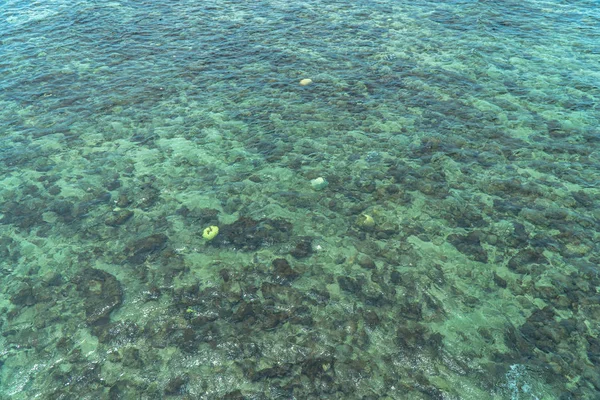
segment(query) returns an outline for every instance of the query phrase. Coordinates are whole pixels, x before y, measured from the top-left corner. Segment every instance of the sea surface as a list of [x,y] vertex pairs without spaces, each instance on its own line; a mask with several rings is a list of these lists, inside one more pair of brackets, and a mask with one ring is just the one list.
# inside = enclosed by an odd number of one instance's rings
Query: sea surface
[[0,5],[0,400],[86,399],[306,399],[375,400],[600,399],[600,1],[519,0],[477,1],[183,0],[157,1],[1,0]]

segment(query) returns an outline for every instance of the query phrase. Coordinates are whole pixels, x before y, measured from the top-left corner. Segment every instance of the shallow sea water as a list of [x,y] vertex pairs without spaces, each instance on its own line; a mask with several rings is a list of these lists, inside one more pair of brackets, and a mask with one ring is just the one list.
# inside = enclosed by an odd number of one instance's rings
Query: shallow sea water
[[[0,12],[0,399],[600,399],[600,3],[596,1],[252,1],[42,1],[4,0]],[[202,237],[205,228],[216,226],[220,231],[211,241]]]

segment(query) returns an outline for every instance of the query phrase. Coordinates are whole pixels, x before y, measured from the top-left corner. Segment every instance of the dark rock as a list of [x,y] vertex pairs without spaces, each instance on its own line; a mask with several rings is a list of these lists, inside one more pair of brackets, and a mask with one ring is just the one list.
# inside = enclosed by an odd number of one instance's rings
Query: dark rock
[[126,194],[120,194],[118,198],[116,204],[117,207],[122,207],[120,208],[127,207],[130,203],[131,205],[131,202]]
[[493,203],[494,209],[500,213],[504,213],[513,215],[517,215],[522,209],[522,205],[520,205],[510,201],[502,199],[494,199]]
[[497,285],[502,288],[506,288],[507,286],[507,281],[499,276],[494,272],[493,277],[493,279],[496,284]]
[[417,323],[412,323],[399,326],[396,331],[396,344],[403,350],[411,352],[417,352],[426,344],[426,340],[428,336],[428,332],[426,327]]
[[[182,286],[175,291],[174,296],[177,302],[180,307],[188,307],[196,305],[202,303],[202,299],[200,295],[200,288],[198,284],[192,284],[190,285]],[[205,293],[209,296],[216,295],[216,292],[208,291]],[[207,297],[208,300],[211,297]]]
[[260,183],[262,182],[262,178],[258,175],[255,174],[248,177],[249,180],[255,183]]
[[364,319],[367,325],[372,328],[378,326],[380,323],[380,319],[376,312],[372,310],[368,310],[363,313],[363,315]]
[[317,304],[325,304],[329,302],[330,298],[330,294],[328,291],[324,290],[318,290],[312,289],[308,294],[309,298]]
[[254,320],[255,314],[254,307],[252,303],[242,302],[238,308],[235,312],[232,317],[234,321],[238,322],[242,322],[247,321],[250,319]]
[[277,259],[273,260],[272,265],[274,269],[273,274],[276,281],[282,283],[289,283],[295,279],[300,275],[292,269],[287,260],[282,258]]
[[224,268],[219,271],[219,274],[223,280],[223,281],[227,283],[231,278],[231,274],[229,270]]
[[525,357],[532,356],[535,348],[534,343],[524,333],[528,333],[528,332],[532,325],[529,325],[519,332],[512,326],[508,326],[504,334],[504,343],[512,352],[520,357]]
[[480,232],[474,231],[466,235],[452,234],[448,236],[448,241],[460,252],[468,256],[476,261],[483,262],[487,262],[488,258],[487,252],[482,248],[480,241]]
[[509,269],[521,274],[526,274],[531,272],[532,264],[537,264],[544,265],[549,262],[541,252],[530,248],[522,250],[510,259],[507,265]]
[[116,179],[114,179],[106,184],[106,188],[108,191],[112,191],[117,189],[122,186],[120,180]]
[[252,381],[256,381],[264,379],[282,378],[288,375],[292,370],[294,364],[286,363],[282,363],[274,366],[250,372],[249,377]]
[[566,219],[569,214],[567,210],[565,209],[554,207],[555,208],[551,208],[544,210],[544,216],[548,219],[561,221],[565,219]]
[[515,221],[513,224],[513,232],[509,238],[507,238],[507,242],[510,246],[517,247],[522,247],[526,246],[529,242],[529,236],[524,225]]
[[376,237],[379,239],[389,239],[398,234],[400,230],[399,231],[399,226],[396,224],[391,223],[387,222],[383,222],[383,223],[377,226],[376,227]]
[[[108,392],[108,400],[125,400],[139,397],[139,387],[137,387],[136,383],[129,380],[119,380],[112,386]],[[146,392],[145,395],[149,395]]]
[[63,282],[63,277],[60,273],[53,271],[47,273],[42,277],[42,281],[44,285],[46,285],[50,287],[54,286],[58,286],[62,284]]
[[119,226],[123,224],[129,220],[134,214],[134,212],[130,210],[121,210],[114,212],[106,218],[105,223],[106,225],[111,226]]
[[188,327],[181,330],[178,334],[176,338],[174,343],[179,347],[188,352],[192,352],[196,350],[198,345],[197,334],[195,330]]
[[401,274],[397,271],[396,272],[395,270],[390,273],[390,281],[395,285],[402,283],[402,278]]
[[586,192],[580,190],[574,193],[573,194],[573,198],[582,206],[588,208],[592,206],[594,202],[593,197],[589,194]]
[[283,286],[279,284],[276,284],[268,282],[263,282],[261,286],[261,291],[264,298],[267,299],[281,300],[287,296],[290,289],[289,286]]
[[52,195],[50,196],[55,196],[61,193],[61,188],[60,187],[56,185],[53,185],[48,188],[48,194]]
[[50,210],[54,212],[58,215],[64,218],[70,216],[74,208],[74,204],[71,202],[64,200],[58,200],[51,205]]
[[168,381],[163,392],[167,395],[180,395],[184,393],[185,386],[189,379],[186,375],[182,376],[181,375],[172,378]]
[[147,290],[143,292],[145,300],[146,301],[154,301],[158,300],[161,294],[161,292],[160,288],[156,286],[152,286]]
[[220,227],[219,235],[209,243],[216,246],[223,245],[230,246],[243,251],[250,251],[255,250],[262,246],[286,242],[288,241],[292,227],[290,223],[281,219],[265,219],[257,220],[247,217],[240,217],[238,220],[231,224]]
[[408,319],[418,321],[423,319],[422,304],[418,301],[406,301],[399,305],[400,314],[403,319]]
[[355,279],[350,277],[342,276],[341,276],[337,278],[337,280],[339,285],[342,290],[352,293],[359,293],[361,289],[361,284]]
[[108,323],[110,313],[122,305],[123,295],[120,283],[114,276],[104,271],[92,268],[85,268],[74,277],[73,281],[76,285],[78,291],[83,299],[86,315],[86,322],[90,325],[96,325]]
[[[145,183],[140,187],[141,191],[137,194],[136,198],[141,200],[137,203],[137,207],[142,209],[147,210],[154,206],[158,202],[160,198],[160,190],[154,187],[153,187],[151,183]],[[153,182],[156,181],[156,177],[149,177]]]
[[375,263],[371,258],[367,256],[362,256],[364,257],[359,257],[358,262],[359,265],[363,268],[371,270],[376,269],[376,267],[377,267]]
[[240,390],[235,390],[224,395],[223,400],[245,400],[245,398]]
[[595,365],[600,365],[600,339],[596,337],[590,336],[586,336],[587,346],[587,354],[590,361]]
[[310,358],[303,362],[302,367],[302,374],[306,376],[310,379],[318,378],[328,374],[333,374],[334,362],[333,358],[316,357],[314,358]]
[[126,320],[125,321],[111,322],[104,324],[99,324],[92,327],[92,332],[98,339],[99,343],[112,343],[116,342],[121,343],[128,343],[135,339],[139,333],[139,327],[133,322]]
[[134,264],[138,264],[142,263],[151,255],[160,251],[165,247],[168,237],[163,234],[154,234],[149,236],[148,236],[129,244],[126,249],[126,254],[128,254],[127,262]]
[[400,188],[399,186],[394,184],[391,184],[385,187],[385,191],[390,195],[394,195],[400,193]]
[[304,258],[310,256],[312,253],[312,239],[308,237],[303,237],[297,242],[295,248],[290,251],[290,254],[295,258]]
[[135,347],[125,347],[122,351],[122,361],[124,366],[135,368],[139,368],[143,367],[143,361],[141,355],[141,353],[139,349]]
[[27,284],[22,284],[15,294],[10,298],[11,303],[22,306],[30,306],[36,303],[34,295],[31,287]]

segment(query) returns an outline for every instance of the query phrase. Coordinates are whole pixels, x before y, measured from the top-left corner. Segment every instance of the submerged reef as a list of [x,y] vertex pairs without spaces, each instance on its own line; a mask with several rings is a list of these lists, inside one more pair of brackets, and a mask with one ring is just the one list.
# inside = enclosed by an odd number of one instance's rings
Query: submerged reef
[[[23,399],[433,399],[598,399],[600,391],[600,187],[597,44],[586,36],[595,17],[577,19],[577,29],[537,2],[468,4],[381,2],[354,4],[321,1],[298,4],[277,1],[264,3],[136,4],[78,5],[78,23],[72,25],[63,14],[49,10],[33,21],[13,10],[6,41],[29,60],[21,69],[0,65],[6,79],[1,90],[0,209],[0,260],[2,303],[0,317],[0,398]],[[79,50],[65,44],[64,37],[82,44]],[[48,23],[69,28],[38,31]],[[16,41],[32,28],[36,36]]]

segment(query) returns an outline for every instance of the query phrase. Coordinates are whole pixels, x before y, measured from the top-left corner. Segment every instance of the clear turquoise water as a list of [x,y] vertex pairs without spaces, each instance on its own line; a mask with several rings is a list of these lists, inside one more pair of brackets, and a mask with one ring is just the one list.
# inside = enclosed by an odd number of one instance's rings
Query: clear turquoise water
[[[600,104],[600,3],[596,1],[558,2],[391,1],[354,2],[220,1],[120,2],[4,0],[0,12],[0,399],[600,399]],[[214,240],[202,238],[205,228],[220,228]]]

